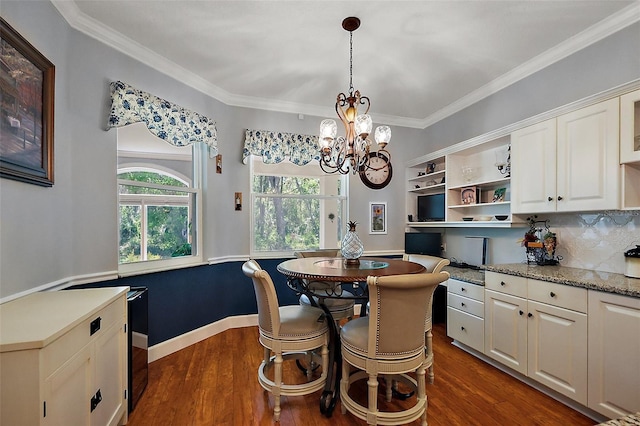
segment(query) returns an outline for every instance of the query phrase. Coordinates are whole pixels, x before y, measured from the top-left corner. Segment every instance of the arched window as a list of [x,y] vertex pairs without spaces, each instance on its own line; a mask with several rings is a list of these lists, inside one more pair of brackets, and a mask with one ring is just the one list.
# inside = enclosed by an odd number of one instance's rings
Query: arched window
[[201,144],[178,147],[171,145],[151,134],[143,124],[134,124],[118,128],[118,167],[117,171],[119,242],[118,246],[119,274],[124,275],[182,267],[201,263],[202,259],[199,237],[201,211],[201,191],[198,184],[201,179],[197,173],[204,149]]
[[189,185],[185,180],[161,170],[141,168],[121,168],[118,173],[119,193],[119,222],[120,226],[119,243],[119,264],[186,256],[192,255],[191,212],[193,203]]

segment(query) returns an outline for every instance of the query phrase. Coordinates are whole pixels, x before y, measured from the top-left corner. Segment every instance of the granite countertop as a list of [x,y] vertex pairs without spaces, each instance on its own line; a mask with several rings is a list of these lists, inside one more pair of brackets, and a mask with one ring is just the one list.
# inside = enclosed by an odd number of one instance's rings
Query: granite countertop
[[442,270],[449,272],[451,278],[456,279],[460,281],[468,282],[474,284],[484,286],[484,272],[483,270],[468,268],[462,268],[450,266],[445,266]]
[[633,414],[631,414],[622,418],[611,420],[600,424],[600,426],[640,426],[640,412]]
[[529,264],[498,264],[496,265],[485,265],[485,270],[495,272],[535,279],[601,291],[620,294],[640,298],[640,279],[626,277],[622,274],[573,268],[561,266],[541,266]]

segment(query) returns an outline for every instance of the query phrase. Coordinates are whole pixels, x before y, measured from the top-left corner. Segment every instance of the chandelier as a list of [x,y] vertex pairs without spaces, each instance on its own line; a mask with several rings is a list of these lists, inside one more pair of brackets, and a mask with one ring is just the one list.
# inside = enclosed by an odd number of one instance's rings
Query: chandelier
[[[368,113],[370,106],[369,98],[361,95],[360,90],[354,90],[352,79],[353,69],[353,32],[360,27],[360,20],[356,17],[346,17],[342,23],[343,29],[350,32],[350,53],[349,88],[348,95],[344,93],[338,94],[335,106],[335,110],[345,129],[345,136],[337,136],[337,128],[336,121],[332,119],[326,119],[321,122],[320,129],[320,145],[321,149],[320,168],[327,173],[335,173],[348,174],[350,169],[353,174],[357,172],[362,175],[368,171],[376,171],[384,169],[390,169],[390,153],[385,149],[391,138],[391,129],[387,126],[380,126],[375,129],[375,140],[379,147],[378,152],[371,152],[372,141],[368,138],[372,130],[372,120]],[[358,110],[361,105],[364,110],[364,114],[359,114]]]

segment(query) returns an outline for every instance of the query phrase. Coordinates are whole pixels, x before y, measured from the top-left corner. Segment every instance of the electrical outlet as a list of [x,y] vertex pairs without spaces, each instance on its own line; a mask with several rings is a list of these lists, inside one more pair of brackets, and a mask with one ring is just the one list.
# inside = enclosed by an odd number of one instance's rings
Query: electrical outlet
[[444,252],[446,252],[446,244],[444,241],[441,246],[441,250]]

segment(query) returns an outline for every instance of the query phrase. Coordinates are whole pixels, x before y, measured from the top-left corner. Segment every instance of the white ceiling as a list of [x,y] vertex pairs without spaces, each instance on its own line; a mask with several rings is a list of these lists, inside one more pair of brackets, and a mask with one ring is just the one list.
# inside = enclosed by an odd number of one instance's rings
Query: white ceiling
[[371,99],[371,114],[376,122],[422,128],[640,19],[640,2],[611,0],[527,1],[265,1],[74,0],[52,0],[54,4],[72,26],[230,105],[331,117],[337,93],[349,89],[349,33],[341,28],[343,18],[356,15],[363,23],[353,34],[353,86]]

